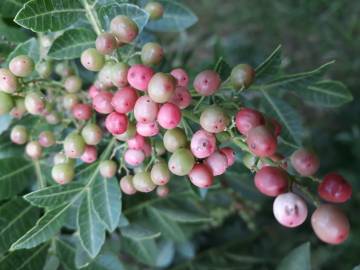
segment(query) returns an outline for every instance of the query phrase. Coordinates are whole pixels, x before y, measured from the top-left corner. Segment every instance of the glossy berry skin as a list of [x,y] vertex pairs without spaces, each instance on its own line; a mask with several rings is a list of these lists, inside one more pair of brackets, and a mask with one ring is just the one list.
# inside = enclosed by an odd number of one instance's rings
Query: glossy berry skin
[[176,79],[177,83],[177,86],[187,87],[189,82],[189,77],[187,73],[184,69],[180,68],[177,68],[173,70],[169,73]]
[[148,94],[151,99],[155,102],[160,103],[164,103],[170,100],[175,90],[176,84],[175,80],[171,75],[159,72],[154,75],[149,82],[148,87]]
[[137,123],[136,125],[136,129],[137,133],[144,137],[149,137],[156,136],[159,132],[160,131],[157,122],[153,121],[155,122],[145,123]]
[[51,131],[43,131],[39,134],[38,141],[42,147],[46,147],[45,148],[53,146],[56,142],[55,136],[53,132]]
[[104,114],[108,114],[112,112],[113,110],[111,103],[113,96],[113,94],[109,92],[103,91],[94,97],[92,104],[93,104],[93,108],[99,113]]
[[115,176],[117,168],[117,165],[115,161],[111,160],[104,160],[100,162],[99,167],[99,171],[101,176],[105,178],[111,178]]
[[191,95],[189,91],[186,87],[181,86],[177,86],[175,89],[175,91],[170,100],[170,102],[176,105],[181,109],[184,109],[188,107],[191,103],[192,99]]
[[174,104],[170,103],[164,103],[160,108],[157,117],[157,121],[162,128],[166,129],[170,129],[174,128],[180,123],[181,119],[181,109]]
[[120,181],[120,187],[122,192],[128,195],[132,195],[136,193],[136,190],[133,185],[133,176],[129,175],[125,175],[127,176],[122,177]]
[[43,112],[45,108],[45,104],[42,98],[38,93],[34,92],[29,92],[31,93],[26,94],[24,104],[25,102],[25,107],[28,112],[29,113],[33,115],[39,115]]
[[72,108],[72,113],[74,117],[75,118],[79,120],[88,120],[91,118],[92,114],[92,108],[90,105],[86,104],[78,103],[79,104],[75,104]]
[[288,177],[287,173],[283,170],[277,167],[265,166],[260,169],[255,175],[254,182],[255,180],[255,185],[260,192],[268,196],[273,197],[277,196],[285,192],[288,186]]
[[63,105],[66,110],[70,110],[74,107],[73,106],[79,102],[79,99],[77,95],[75,94],[67,94],[63,96]]
[[14,74],[12,74],[10,70],[5,68],[0,68],[0,91],[7,93],[14,93],[19,89],[19,85],[18,80]]
[[137,191],[147,193],[152,191],[155,189],[156,185],[152,182],[151,177],[149,172],[137,172],[133,178],[133,185],[134,187]]
[[200,158],[201,159],[209,157],[216,149],[216,139],[214,135],[204,130],[198,130],[197,132],[192,135],[190,147],[193,154],[196,158]]
[[157,185],[164,185],[168,183],[170,179],[171,175],[167,165],[165,162],[159,162],[155,163],[151,170],[151,178],[153,183]]
[[142,48],[141,53],[141,60],[143,64],[148,65],[155,65],[160,64],[163,58],[164,54],[163,48],[157,43],[153,42],[148,42],[150,43],[146,43]]
[[172,153],[176,151],[177,149],[181,148],[186,147],[188,143],[187,141],[187,137],[183,129],[177,127],[172,129],[167,130],[164,134],[163,139],[164,146],[167,151]]
[[305,202],[301,197],[296,194],[291,192],[278,195],[274,201],[273,206],[273,212],[276,219],[279,223],[286,227],[292,228],[297,227],[304,223],[306,219],[308,213],[307,206]]
[[180,148],[175,151],[171,156],[168,162],[168,166],[170,171],[175,175],[180,176],[184,176],[189,174],[195,163],[195,159],[190,150],[184,148]]
[[74,169],[70,164],[66,163],[61,163],[63,164],[58,164],[53,167],[51,173],[53,180],[59,184],[62,185],[66,184],[72,181],[75,176]]
[[127,79],[130,85],[136,89],[138,90],[145,91],[147,90],[149,82],[153,76],[154,75],[154,71],[150,67],[140,64],[136,64],[132,66],[131,66],[129,70],[128,69]]
[[124,87],[128,85],[128,81],[127,77],[128,75],[129,67],[127,64],[123,63],[119,62],[121,63],[116,63],[112,65],[111,72],[111,76],[110,74],[112,84],[118,87]]
[[227,159],[227,163],[228,167],[232,166],[235,162],[235,154],[234,150],[230,147],[225,147],[220,149],[219,148],[220,153],[224,154],[225,155]]
[[10,71],[16,76],[19,77],[25,77],[30,76],[34,69],[34,62],[29,56],[25,55],[19,55],[15,57],[10,61],[9,66]]
[[272,155],[275,154],[277,147],[277,141],[273,134],[264,126],[258,126],[258,127],[251,129],[248,134],[247,141],[248,146],[251,152],[255,155],[259,157],[267,157]]
[[214,94],[219,88],[221,83],[221,79],[219,75],[219,74],[212,70],[205,70],[198,74],[195,78],[193,85],[195,89],[200,95],[205,96],[209,96]]
[[70,93],[75,93],[81,90],[82,84],[82,79],[79,77],[74,75],[65,79],[64,84],[64,88]]
[[110,28],[111,32],[115,35],[118,41],[122,43],[130,43],[137,37],[138,33],[138,27],[136,23],[133,20],[126,16],[122,15],[117,16],[111,20],[110,24]]
[[323,179],[318,188],[318,193],[321,198],[326,201],[334,203],[343,203],[347,201],[351,198],[352,192],[352,188],[350,184],[340,175],[336,173],[328,173]]
[[216,176],[224,174],[228,166],[228,163],[227,158],[225,155],[218,151],[216,151],[210,155],[204,162],[204,164],[208,166],[210,169],[214,177],[215,176]]
[[150,123],[155,121],[159,110],[158,104],[153,101],[147,96],[146,95],[138,98],[135,104],[134,109],[134,116],[137,122],[140,123]]
[[107,130],[112,134],[116,135],[123,134],[127,129],[128,123],[128,119],[126,115],[125,114],[121,114],[116,112],[112,112],[106,117],[105,124]]
[[78,134],[74,132],[75,133],[70,133],[65,139],[63,144],[65,155],[70,158],[80,158],[83,153],[85,150],[86,145],[83,138]]
[[131,149],[139,150],[142,149],[145,143],[145,138],[142,136],[138,134],[137,134],[132,138],[127,140],[128,148]]
[[262,114],[259,112],[250,108],[242,108],[236,115],[236,120],[235,118],[236,126],[237,128],[240,133],[246,136],[250,130],[258,126],[264,125],[265,124],[265,120]]
[[80,62],[81,60],[81,64],[88,70],[96,72],[101,70],[105,63],[105,59],[103,55],[97,50],[94,48],[89,48],[82,52]]
[[35,160],[40,158],[42,154],[42,148],[40,144],[36,141],[31,141],[26,144],[25,151],[26,153],[30,158]]
[[112,62],[107,62],[103,67],[98,74],[97,80],[100,86],[104,88],[109,88],[113,86],[112,79],[113,65],[115,64]]
[[138,166],[142,164],[145,158],[145,155],[143,151],[142,150],[128,149],[127,149],[124,154],[124,159],[126,163],[132,166]]
[[25,126],[21,125],[17,125],[13,127],[10,134],[10,138],[13,143],[21,145],[26,143],[28,139],[28,132]]
[[95,96],[102,92],[102,89],[98,87],[94,84],[90,86],[88,90],[88,97],[91,99],[95,98]]
[[106,33],[101,33],[97,38],[95,44],[96,50],[103,55],[110,54],[117,48],[117,42],[115,37],[113,34],[104,32]]
[[210,168],[206,165],[200,163],[195,165],[192,169],[189,174],[189,178],[192,183],[196,186],[200,188],[206,188],[210,187],[213,183],[213,175]]
[[124,114],[129,112],[132,111],[138,98],[138,97],[137,93],[135,89],[131,87],[125,87],[117,91],[114,95],[111,103],[115,111],[119,113],[123,113]]
[[100,143],[102,139],[103,135],[102,129],[96,124],[92,123],[87,123],[89,124],[85,125],[81,132],[81,134],[86,144],[91,145],[96,145]]
[[216,105],[213,105],[208,107],[201,113],[200,120],[200,124],[203,129],[211,133],[218,133],[224,131],[229,124],[229,120],[230,121],[228,117],[225,113],[220,107]]
[[162,4],[158,2],[148,2],[144,8],[149,14],[151,20],[156,20],[160,19],[163,15],[164,11],[164,8]]
[[90,164],[96,161],[97,159],[97,150],[95,146],[86,145],[84,152],[80,158],[85,163]]
[[320,162],[316,154],[312,151],[304,148],[299,148],[301,149],[296,150],[291,156],[290,160],[293,167],[300,175],[305,176],[310,176],[316,173],[318,170],[320,166]]
[[3,115],[11,111],[14,106],[14,104],[13,100],[11,96],[5,93],[0,91],[0,115]]
[[156,192],[157,196],[162,198],[166,197],[169,193],[170,190],[169,189],[167,186],[159,186],[156,188]]
[[349,235],[350,225],[348,219],[341,209],[333,205],[328,204],[324,204],[319,206],[312,215],[311,220],[312,227],[317,237],[322,241],[326,243],[335,245],[340,244],[346,240]]
[[239,64],[233,68],[230,76],[230,80],[233,87],[236,89],[248,88],[252,83],[254,81],[255,75],[255,71],[250,65],[246,64]]

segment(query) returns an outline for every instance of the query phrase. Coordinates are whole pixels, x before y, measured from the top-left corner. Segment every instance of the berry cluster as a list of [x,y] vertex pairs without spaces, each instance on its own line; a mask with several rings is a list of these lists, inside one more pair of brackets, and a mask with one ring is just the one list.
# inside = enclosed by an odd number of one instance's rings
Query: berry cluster
[[[53,156],[52,178],[59,184],[66,184],[74,179],[76,159],[89,164],[97,161],[100,145],[111,137],[123,143],[114,146],[112,158],[99,161],[99,174],[106,179],[121,174],[120,185],[123,192],[130,195],[140,192],[150,192],[156,189],[158,196],[166,196],[169,191],[167,185],[172,175],[187,176],[192,184],[200,188],[209,188],[214,182],[214,177],[224,174],[228,168],[234,164],[236,158],[233,148],[220,146],[220,136],[226,134],[244,150],[243,164],[255,173],[254,183],[258,190],[266,196],[276,197],[273,206],[274,217],[285,227],[295,227],[301,225],[306,219],[308,212],[307,206],[303,198],[292,191],[293,183],[301,183],[303,178],[317,180],[314,176],[319,167],[319,160],[313,152],[304,148],[296,150],[290,157],[291,167],[287,163],[287,159],[277,152],[277,139],[281,132],[281,124],[274,119],[267,118],[260,112],[250,108],[240,108],[234,118],[228,116],[227,111],[215,103],[202,109],[198,116],[196,109],[203,99],[217,94],[224,82],[215,70],[203,70],[193,79],[193,89],[189,88],[189,76],[183,68],[176,68],[167,73],[155,71],[155,66],[162,62],[164,51],[158,43],[146,43],[139,52],[141,63],[131,64],[117,61],[112,55],[116,49],[135,40],[138,35],[138,25],[131,19],[121,14],[111,20],[109,32],[101,33],[96,40],[96,48],[86,49],[81,56],[81,64],[88,70],[98,72],[96,80],[86,93],[82,90],[83,86],[82,79],[69,67],[60,62],[54,70],[62,79],[59,84],[62,92],[44,91],[41,87],[52,74],[51,62],[42,61],[35,67],[42,80],[26,82],[25,77],[31,76],[35,68],[32,59],[24,55],[17,56],[10,61],[9,68],[0,68],[0,115],[8,113],[19,119],[26,113],[44,118],[51,125],[66,125],[65,138],[49,130],[41,132],[35,139],[23,124],[12,127],[10,138],[14,144],[26,144],[25,151],[32,160],[43,157],[43,148],[48,148],[61,144],[63,149]],[[341,210],[331,204],[322,204],[312,214],[311,222],[316,235],[325,242],[335,244],[343,242],[349,234],[349,222]],[[318,191],[320,198],[327,202],[342,203],[351,197],[351,187],[343,177],[336,173],[327,174],[319,185]],[[232,88],[241,91],[249,87],[255,79],[255,70],[247,64],[240,64],[233,68],[229,80]],[[160,3],[150,2],[146,8],[152,19],[159,19],[164,12]],[[193,121],[200,128],[196,131],[186,122],[185,115],[190,112],[199,120]],[[194,105],[195,98],[198,104]]]

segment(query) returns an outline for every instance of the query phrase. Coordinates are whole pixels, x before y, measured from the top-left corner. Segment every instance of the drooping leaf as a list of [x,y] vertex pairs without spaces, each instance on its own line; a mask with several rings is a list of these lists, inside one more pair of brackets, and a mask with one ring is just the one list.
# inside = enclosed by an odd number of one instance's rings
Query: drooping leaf
[[311,270],[310,249],[310,243],[306,242],[308,243],[303,244],[300,246],[291,251],[280,263],[276,269],[279,270]]
[[281,45],[279,45],[270,55],[270,56],[263,61],[255,70],[256,72],[256,81],[259,82],[263,82],[279,74],[280,69],[281,65]]
[[139,241],[147,239],[151,239],[159,237],[162,234],[159,232],[155,232],[150,229],[143,226],[139,224],[136,224],[132,223],[132,224],[122,228],[121,231],[121,233],[124,237],[132,239],[136,241]]
[[39,61],[40,57],[39,44],[36,38],[30,38],[30,39],[22,43],[18,44],[18,46],[9,54],[7,58],[7,62],[11,62],[9,61],[16,56],[21,55],[28,55],[35,63]]

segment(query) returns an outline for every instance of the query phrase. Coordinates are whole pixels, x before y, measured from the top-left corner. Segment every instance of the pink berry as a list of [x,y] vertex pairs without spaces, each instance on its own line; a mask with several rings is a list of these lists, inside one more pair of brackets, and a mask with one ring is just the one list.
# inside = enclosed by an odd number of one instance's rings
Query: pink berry
[[236,120],[235,118],[236,126],[237,128],[240,133],[246,136],[250,130],[258,126],[263,125],[265,124],[265,120],[262,114],[259,112],[255,110],[248,108],[242,108],[236,115]]
[[138,134],[137,134],[132,138],[127,140],[128,148],[131,149],[139,150],[142,149],[145,143],[145,141],[144,137]]
[[168,102],[173,95],[174,94],[176,85],[175,80],[171,75],[160,72],[154,75],[149,82],[148,87],[148,94],[151,99],[155,102],[159,103],[163,103]]
[[276,167],[266,166],[260,169],[255,175],[255,185],[260,192],[268,196],[273,197],[277,196],[285,192],[288,186],[288,176],[286,172],[282,169]]
[[96,96],[103,91],[102,90],[102,89],[98,87],[95,85],[91,85],[88,90],[88,92],[89,98],[94,99],[95,97]]
[[90,163],[88,164],[95,162],[97,158],[97,151],[96,147],[88,145],[87,145],[81,157],[81,160],[85,163]]
[[258,126],[258,127],[251,129],[248,134],[247,143],[250,150],[254,155],[261,157],[267,157],[272,155],[275,154],[277,147],[277,141],[273,134],[264,126]]
[[96,50],[102,54],[110,54],[116,49],[117,45],[117,41],[114,35],[105,32],[99,35],[96,40]]
[[26,154],[32,159],[39,159],[41,157],[42,153],[42,148],[40,144],[36,141],[31,141],[27,143],[25,149]]
[[72,109],[72,113],[75,118],[79,120],[88,120],[91,118],[92,114],[92,108],[90,105],[86,104],[77,103],[79,104],[75,104]]
[[175,104],[176,105],[181,109],[184,109],[188,107],[191,103],[192,98],[190,93],[186,87],[181,86],[177,86],[173,95],[170,100],[170,102]]
[[116,112],[112,112],[107,116],[105,121],[105,125],[107,129],[111,134],[116,135],[122,134],[127,130],[128,122],[127,116],[125,114],[121,114]]
[[123,43],[130,43],[137,37],[139,30],[137,24],[130,18],[124,15],[118,15],[111,20],[110,24],[110,28],[111,32],[115,35],[118,40]]
[[221,148],[219,151],[226,156],[227,160],[228,167],[232,166],[234,164],[235,160],[235,154],[233,149],[229,147],[223,147],[225,148]]
[[200,188],[206,188],[210,187],[213,183],[213,175],[210,168],[207,165],[203,164],[196,164],[192,169],[189,174],[190,181],[196,186]]
[[17,125],[13,127],[10,134],[10,138],[13,143],[21,145],[26,143],[28,139],[28,132],[25,126],[19,125]]
[[104,160],[100,162],[99,167],[99,171],[101,176],[105,178],[111,178],[115,176],[117,171],[117,165],[115,161],[111,160]]
[[141,64],[136,64],[131,67],[128,71],[127,78],[128,81],[131,86],[138,90],[145,91],[147,90],[149,82],[153,76],[154,75],[154,71],[149,67]]
[[132,166],[138,166],[142,164],[145,158],[145,155],[143,151],[142,150],[128,149],[125,151],[124,158],[126,162],[126,163]]
[[5,68],[0,68],[0,91],[2,91],[8,93],[15,93],[20,87],[20,85],[17,78],[16,77],[9,69]]
[[53,146],[56,142],[55,137],[53,132],[49,131],[42,131],[39,135],[38,141],[42,147],[49,147]]
[[187,87],[187,86],[189,82],[189,77],[187,73],[184,69],[180,68],[175,68],[177,69],[172,70],[170,74],[177,80],[177,85],[180,86]]
[[316,154],[312,151],[304,148],[299,148],[301,149],[296,150],[291,156],[290,160],[293,167],[300,175],[305,176],[310,176],[316,173],[320,166],[320,162]]
[[302,224],[306,219],[308,211],[307,206],[304,200],[299,196],[293,193],[289,192],[290,193],[286,193],[278,195],[274,201],[273,206],[273,212],[275,217],[279,223],[286,227],[290,227],[291,228],[296,227]]
[[195,89],[200,95],[205,96],[209,96],[214,94],[219,88],[221,83],[221,79],[219,75],[219,74],[214,71],[210,70],[205,70],[198,74],[195,78],[194,83],[194,87]]
[[120,181],[120,187],[123,193],[127,194],[128,195],[132,195],[136,193],[136,189],[134,187],[132,182],[133,176],[129,175],[122,177]]
[[137,99],[139,98],[135,89],[131,87],[125,87],[122,89],[117,91],[114,95],[111,102],[113,107],[116,112],[125,114],[133,110]]
[[159,132],[159,128],[157,122],[153,121],[155,122],[145,123],[137,123],[136,126],[137,133],[144,137],[151,137],[157,135]]
[[108,114],[112,112],[113,110],[111,103],[113,96],[113,94],[109,92],[103,91],[96,95],[93,99],[93,103],[92,103],[95,110],[99,113],[104,114]]
[[26,94],[25,99],[25,107],[28,112],[33,115],[39,115],[44,111],[45,107],[45,103],[41,95],[35,92],[30,92]]
[[134,107],[134,116],[138,123],[150,123],[155,121],[158,113],[158,104],[154,102],[147,96],[142,96],[137,99],[137,100]]
[[352,192],[352,188],[350,184],[340,175],[336,173],[330,173],[325,176],[323,180],[320,184],[318,188],[318,192],[321,198],[329,202],[338,203],[343,203],[347,201],[351,198]]
[[162,198],[167,196],[169,192],[169,188],[166,186],[158,186],[156,189],[156,194],[160,197]]
[[170,129],[174,128],[180,123],[181,119],[181,112],[179,108],[175,104],[169,103],[164,103],[160,108],[157,116],[157,120],[161,127],[162,127],[166,129]]
[[225,155],[218,151],[216,151],[210,155],[205,161],[204,163],[211,169],[213,175],[216,176],[223,174],[226,170],[228,166],[228,163],[227,158]]
[[216,139],[214,135],[204,130],[199,130],[195,133],[194,133],[191,139],[191,143],[190,147],[193,154],[196,158],[198,158],[202,159],[210,156],[215,151],[216,147]]
[[143,153],[144,151],[145,157],[150,157],[152,153],[152,149],[151,144],[147,141],[146,140],[142,148]]

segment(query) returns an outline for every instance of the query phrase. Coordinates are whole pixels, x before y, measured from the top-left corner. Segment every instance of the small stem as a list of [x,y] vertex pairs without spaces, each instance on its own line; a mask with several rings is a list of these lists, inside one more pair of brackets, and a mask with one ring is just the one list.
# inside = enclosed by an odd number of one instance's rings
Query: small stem
[[46,187],[46,182],[42,175],[41,171],[40,164],[39,160],[34,160],[34,162],[35,172],[37,177],[39,188],[41,189]]
[[83,0],[82,2],[87,14],[87,16],[93,28],[97,35],[101,34],[101,28],[99,20],[96,13],[93,11],[92,6],[88,4],[87,0]]
[[205,96],[202,96],[196,104],[193,110],[194,113],[195,111],[196,113],[197,109],[203,101],[205,98]]

